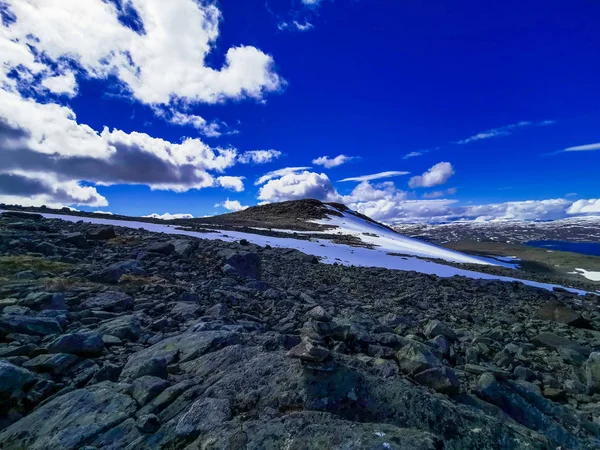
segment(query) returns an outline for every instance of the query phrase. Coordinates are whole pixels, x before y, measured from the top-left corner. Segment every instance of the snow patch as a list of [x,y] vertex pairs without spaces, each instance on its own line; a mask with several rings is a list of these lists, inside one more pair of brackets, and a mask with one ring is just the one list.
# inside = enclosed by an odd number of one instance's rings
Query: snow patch
[[42,214],[45,218],[63,220],[73,222],[81,221],[94,224],[147,230],[153,232],[175,235],[185,235],[202,239],[216,239],[229,242],[245,239],[250,242],[262,246],[268,245],[278,248],[293,248],[310,255],[318,256],[323,263],[330,264],[336,263],[348,266],[377,267],[395,270],[412,271],[444,277],[451,277],[457,275],[473,279],[495,280],[509,282],[520,282],[530,286],[551,290],[556,287],[560,287],[581,295],[586,295],[586,291],[569,288],[563,286],[488,274],[453,267],[430,261],[423,260],[416,257],[399,257],[387,254],[387,250],[365,248],[333,243],[326,240],[318,239],[311,241],[274,237],[234,231],[204,233],[183,229],[178,229],[174,226],[158,224],[110,219],[50,214]]
[[588,271],[584,269],[580,268],[576,268],[575,271],[576,272],[572,272],[573,274],[577,274],[581,275],[587,279],[593,281],[600,281],[600,272]]

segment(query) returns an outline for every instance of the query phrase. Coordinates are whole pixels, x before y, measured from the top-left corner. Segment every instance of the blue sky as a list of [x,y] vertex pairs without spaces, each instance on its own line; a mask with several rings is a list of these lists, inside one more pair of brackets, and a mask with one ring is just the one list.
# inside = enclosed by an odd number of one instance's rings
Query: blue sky
[[[600,212],[600,183],[597,173],[600,160],[599,98],[600,3],[587,1],[562,2],[508,1],[493,5],[473,1],[413,2],[330,0],[259,1],[131,0],[0,0],[3,22],[0,33],[0,151],[6,167],[0,167],[0,203],[67,205],[78,209],[134,215],[186,213],[202,217],[260,203],[309,197],[341,202],[383,221],[516,218],[550,219]],[[256,184],[261,176],[280,170],[262,183]]]

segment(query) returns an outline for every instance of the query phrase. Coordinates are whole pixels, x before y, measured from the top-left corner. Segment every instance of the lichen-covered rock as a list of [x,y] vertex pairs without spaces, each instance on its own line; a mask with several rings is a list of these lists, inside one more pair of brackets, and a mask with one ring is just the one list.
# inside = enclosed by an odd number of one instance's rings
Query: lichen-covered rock
[[7,428],[0,433],[0,447],[10,449],[50,450],[54,449],[75,450],[80,448],[85,443],[121,422],[132,415],[136,409],[136,402],[130,397],[122,393],[124,387],[109,382],[105,382],[86,389],[77,390],[56,398]]

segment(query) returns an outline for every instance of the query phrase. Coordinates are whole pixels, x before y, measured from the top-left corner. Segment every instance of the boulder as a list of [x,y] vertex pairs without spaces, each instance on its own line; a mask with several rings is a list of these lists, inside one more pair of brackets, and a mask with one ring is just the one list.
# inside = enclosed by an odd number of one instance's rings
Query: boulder
[[34,358],[27,361],[23,364],[23,367],[41,373],[64,374],[75,364],[80,360],[76,355],[62,353],[56,354],[45,354],[39,355]]
[[50,309],[57,310],[65,310],[66,306],[65,299],[63,294],[43,292],[34,292],[27,295],[24,299],[19,302],[19,305],[38,310],[46,310]]
[[105,227],[107,228],[103,228],[96,230],[87,233],[87,239],[97,241],[105,240],[109,240],[117,237],[114,228],[110,227]]
[[57,320],[52,318],[47,318],[19,315],[11,315],[0,318],[0,335],[12,333],[17,333],[31,335],[44,336],[62,333],[62,328]]
[[449,327],[438,320],[432,320],[427,323],[425,329],[425,333],[428,337],[433,338],[439,336],[443,336],[447,338],[451,342],[457,339],[456,333]]
[[126,274],[141,276],[146,275],[146,273],[141,264],[140,261],[134,260],[128,260],[115,263],[104,269],[90,275],[89,280],[102,283],[114,284],[118,283],[121,277]]
[[70,233],[63,236],[63,241],[74,246],[79,249],[86,249],[90,247],[90,245],[86,239],[85,235],[76,231],[75,233]]
[[104,342],[100,333],[73,333],[60,336],[48,345],[47,350],[50,353],[66,353],[86,356],[84,355],[94,356],[100,354],[104,347]]
[[217,427],[230,420],[232,415],[231,410],[230,401],[226,399],[206,398],[197,401],[184,413],[178,421],[175,431],[176,436],[180,438],[187,439],[192,438],[202,433],[206,433],[213,430]]
[[401,349],[396,353],[396,357],[400,370],[404,373],[411,375],[425,371],[429,369],[442,367],[443,365],[439,359],[434,354],[423,349],[417,346],[413,343],[411,343]]
[[330,322],[332,321],[332,317],[324,308],[320,306],[316,306],[307,313],[307,316],[311,319],[321,322]]
[[171,385],[168,382],[161,378],[149,375],[146,375],[136,379],[131,385],[131,396],[137,401],[140,406],[143,406],[162,392]]
[[21,392],[35,383],[36,377],[33,373],[26,369],[17,366],[3,360],[0,360],[0,400],[5,401],[11,398],[16,398],[20,396]]
[[225,261],[225,264],[232,268],[236,274],[242,277],[258,279],[260,278],[261,264],[260,256],[256,253],[250,252],[242,252],[238,253],[235,253],[227,257]]
[[147,246],[144,250],[150,253],[156,253],[164,255],[170,255],[175,249],[174,245],[169,242],[156,242]]
[[540,319],[566,324],[570,326],[582,328],[590,328],[590,323],[577,312],[561,303],[557,302],[551,302],[541,306],[535,315]]
[[600,393],[600,352],[594,352],[590,354],[590,355],[585,365],[585,373],[587,387],[589,394]]
[[81,309],[85,309],[109,311],[121,311],[131,309],[133,306],[133,298],[125,293],[117,291],[107,291],[84,300],[80,305]]
[[455,394],[459,392],[460,385],[454,371],[448,367],[435,367],[416,374],[413,377],[416,382],[422,385],[428,386],[438,392],[446,394]]
[[564,347],[575,351],[583,355],[587,356],[591,353],[591,349],[583,346],[579,344],[568,339],[551,332],[544,332],[532,338],[532,341],[535,345],[557,350],[562,347]]
[[37,409],[17,422],[0,432],[0,447],[4,448],[76,450],[80,449],[84,444],[121,423],[135,413],[137,403],[129,396],[122,393],[124,386],[106,382],[84,389],[76,390],[55,398]]
[[126,315],[102,323],[97,330],[97,332],[114,336],[122,340],[126,340],[134,342],[139,339],[141,332],[141,322],[136,316],[130,315]]

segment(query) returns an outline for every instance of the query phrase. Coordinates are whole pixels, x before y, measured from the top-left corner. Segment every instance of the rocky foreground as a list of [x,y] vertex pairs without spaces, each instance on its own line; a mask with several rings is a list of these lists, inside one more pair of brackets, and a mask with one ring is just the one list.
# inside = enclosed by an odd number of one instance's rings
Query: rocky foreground
[[0,449],[332,449],[591,449],[600,447],[600,299],[592,294],[580,298],[566,292],[550,292],[512,283],[454,278],[445,279],[417,273],[327,265],[297,251],[154,234],[145,231],[66,222],[16,212],[0,215]]

